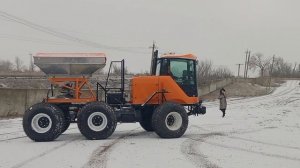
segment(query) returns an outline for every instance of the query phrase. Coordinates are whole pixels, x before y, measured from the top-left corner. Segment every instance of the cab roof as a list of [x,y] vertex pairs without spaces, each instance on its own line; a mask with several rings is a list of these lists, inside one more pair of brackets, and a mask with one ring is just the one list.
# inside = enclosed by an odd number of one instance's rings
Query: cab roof
[[197,60],[197,57],[195,55],[191,54],[164,54],[160,57],[163,58],[175,58],[188,59]]

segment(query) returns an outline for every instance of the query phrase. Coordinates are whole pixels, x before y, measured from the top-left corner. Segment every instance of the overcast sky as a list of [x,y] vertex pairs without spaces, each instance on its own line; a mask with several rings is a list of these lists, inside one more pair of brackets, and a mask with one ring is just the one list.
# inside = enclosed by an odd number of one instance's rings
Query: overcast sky
[[269,57],[275,54],[284,58],[290,62],[300,62],[300,0],[176,0],[66,0],[0,0],[0,11],[13,15],[39,25],[50,28],[55,31],[64,33],[74,37],[99,44],[98,47],[85,45],[50,35],[36,30],[3,17],[3,13],[0,13],[0,58],[14,60],[14,56],[19,56],[27,63],[29,59],[29,53],[46,52],[105,52],[109,60],[119,60],[124,58],[130,71],[139,72],[143,70],[149,70],[151,53],[150,47],[154,39],[159,47],[160,52],[193,53],[197,55],[199,60],[211,60],[217,66],[227,66],[235,73],[237,69],[236,64],[244,62],[244,52],[248,49],[254,52],[260,52]]

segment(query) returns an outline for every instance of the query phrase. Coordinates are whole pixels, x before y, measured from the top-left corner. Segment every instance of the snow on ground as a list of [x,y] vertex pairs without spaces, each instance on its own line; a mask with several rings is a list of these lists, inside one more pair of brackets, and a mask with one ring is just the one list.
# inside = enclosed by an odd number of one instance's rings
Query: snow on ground
[[28,168],[41,167],[45,168],[50,167],[76,167],[137,168],[144,167],[148,168],[159,167],[198,167],[217,168],[221,167],[228,168],[263,168],[300,167],[300,90],[299,81],[292,80],[285,83],[274,91],[271,95],[249,98],[236,98],[228,100],[228,108],[226,118],[221,118],[221,113],[218,109],[218,102],[210,102],[206,103],[207,109],[207,114],[199,117],[190,117],[189,128],[183,137],[178,139],[161,139],[154,133],[144,132],[138,123],[132,124],[119,124],[114,134],[107,140],[90,141],[85,139],[78,131],[76,124],[71,125],[69,129],[55,141],[40,143],[34,142],[27,138],[22,130],[21,119],[0,120],[0,167]]

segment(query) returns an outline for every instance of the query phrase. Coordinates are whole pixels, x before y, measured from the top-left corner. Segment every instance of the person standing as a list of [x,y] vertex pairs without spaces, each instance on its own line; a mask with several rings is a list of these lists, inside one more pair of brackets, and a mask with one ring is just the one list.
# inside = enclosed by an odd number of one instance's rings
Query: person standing
[[225,90],[223,87],[221,90],[220,88],[220,93],[219,97],[220,103],[220,110],[221,110],[223,114],[222,117],[225,117],[225,113],[227,105],[226,97]]

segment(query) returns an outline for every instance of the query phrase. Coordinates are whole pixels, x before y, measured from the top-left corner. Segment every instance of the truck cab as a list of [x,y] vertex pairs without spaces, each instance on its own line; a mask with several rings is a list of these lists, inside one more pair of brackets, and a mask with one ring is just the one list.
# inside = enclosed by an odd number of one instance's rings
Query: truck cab
[[164,55],[160,58],[157,59],[156,72],[156,76],[171,76],[175,81],[181,88],[189,97],[196,97],[198,96],[197,85],[196,66],[197,62],[197,57],[192,54],[177,55],[173,54],[168,54],[170,55]]

